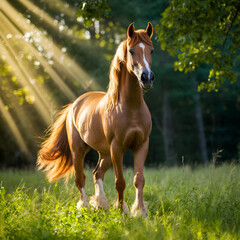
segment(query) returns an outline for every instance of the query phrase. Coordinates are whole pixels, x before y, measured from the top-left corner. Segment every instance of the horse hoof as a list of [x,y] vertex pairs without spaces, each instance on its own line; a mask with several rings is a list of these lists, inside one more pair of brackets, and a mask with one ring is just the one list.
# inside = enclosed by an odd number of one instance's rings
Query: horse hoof
[[107,196],[100,196],[102,195],[95,196],[95,195],[91,197],[90,200],[90,205],[97,209],[109,209],[109,206],[108,201],[106,197]]
[[149,215],[148,214],[147,202],[144,202],[142,209],[139,204],[135,202],[133,206],[131,211],[131,215],[134,217],[141,216],[145,218]]
[[84,201],[80,199],[77,203],[77,209],[86,208],[88,207],[88,202]]
[[129,208],[125,201],[123,201],[122,210],[124,213],[129,214],[130,212]]
[[125,201],[124,200],[122,206],[119,206],[119,203],[117,203],[115,204],[116,208],[122,207],[121,208],[121,209],[124,213],[129,214],[130,212],[129,208]]

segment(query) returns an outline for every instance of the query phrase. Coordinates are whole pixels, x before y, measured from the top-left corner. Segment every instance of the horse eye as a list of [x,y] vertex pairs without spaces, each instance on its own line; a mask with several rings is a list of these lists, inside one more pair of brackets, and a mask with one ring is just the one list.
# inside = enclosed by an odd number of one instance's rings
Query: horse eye
[[153,54],[154,50],[155,49],[151,49],[151,54]]
[[129,51],[133,56],[134,52],[133,48],[130,48]]

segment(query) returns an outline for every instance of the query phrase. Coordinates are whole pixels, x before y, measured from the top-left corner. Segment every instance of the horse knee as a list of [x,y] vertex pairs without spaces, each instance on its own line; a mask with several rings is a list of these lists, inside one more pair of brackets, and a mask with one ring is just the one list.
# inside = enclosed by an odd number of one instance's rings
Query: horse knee
[[136,172],[138,173],[135,174],[134,181],[134,186],[137,188],[143,188],[145,183],[145,179],[144,178],[143,173]]

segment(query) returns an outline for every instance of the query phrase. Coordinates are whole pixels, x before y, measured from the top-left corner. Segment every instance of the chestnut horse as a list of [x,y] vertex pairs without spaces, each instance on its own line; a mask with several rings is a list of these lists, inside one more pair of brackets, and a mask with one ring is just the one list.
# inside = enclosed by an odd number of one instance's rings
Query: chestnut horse
[[154,74],[151,70],[151,66],[153,47],[151,39],[153,32],[153,27],[150,22],[145,30],[135,30],[133,23],[128,27],[127,34],[127,39],[120,44],[113,59],[110,70],[110,80],[107,92],[89,92],[82,95],[72,104],[68,105],[60,114],[58,118],[49,131],[50,136],[42,145],[37,159],[38,168],[47,171],[47,176],[50,181],[69,174],[70,170],[74,167],[75,173],[75,182],[80,192],[80,200],[76,206],[85,208],[88,204],[84,189],[85,184],[84,163],[85,154],[92,148],[99,152],[99,160],[96,167],[93,172],[93,176],[95,187],[95,195],[90,199],[90,204],[98,208],[108,208],[108,202],[103,189],[104,174],[113,163],[115,178],[115,187],[118,193],[117,204],[124,212],[129,212],[128,207],[124,201],[123,193],[125,188],[125,181],[123,175],[123,155],[126,150],[131,149],[134,157],[134,183],[136,190],[136,199],[132,209],[133,216],[139,211],[142,215],[146,216],[148,211],[143,201],[143,189],[145,181],[143,174],[144,163],[148,152],[149,144],[149,137],[152,126],[151,116],[148,108],[143,98],[143,90],[147,90],[152,86],[154,78]]

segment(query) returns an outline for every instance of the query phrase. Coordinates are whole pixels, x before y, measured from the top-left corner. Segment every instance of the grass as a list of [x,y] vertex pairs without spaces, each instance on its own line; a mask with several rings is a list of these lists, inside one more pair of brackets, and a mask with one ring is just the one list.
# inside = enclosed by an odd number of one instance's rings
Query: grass
[[[216,168],[198,168],[193,171],[189,168],[155,169],[145,169],[146,184],[144,190],[144,200],[148,201],[149,215],[146,219],[139,217],[135,218],[125,215],[113,207],[108,211],[91,209],[76,210],[76,204],[79,194],[72,178],[66,186],[62,180],[52,184],[48,183],[42,173],[34,171],[0,171],[0,239],[119,239],[181,239],[185,240],[190,239],[240,239],[240,165],[226,165]],[[135,191],[133,185],[133,169],[126,169],[124,173],[126,181],[125,199],[129,207],[134,203]],[[115,200],[117,195],[114,186],[114,175],[112,169],[106,174],[104,183],[105,191],[111,205]],[[87,177],[86,192],[90,197],[94,192],[94,188],[91,171],[89,169],[85,171]]]

